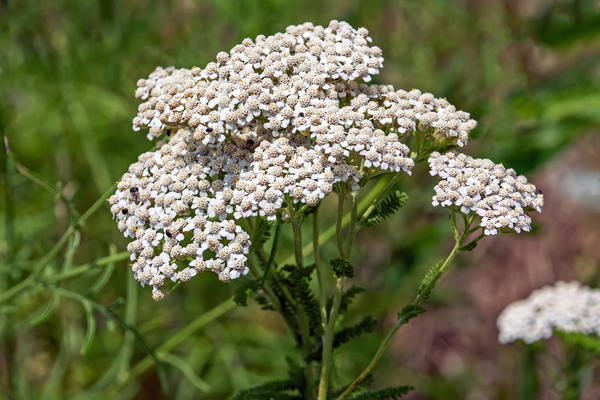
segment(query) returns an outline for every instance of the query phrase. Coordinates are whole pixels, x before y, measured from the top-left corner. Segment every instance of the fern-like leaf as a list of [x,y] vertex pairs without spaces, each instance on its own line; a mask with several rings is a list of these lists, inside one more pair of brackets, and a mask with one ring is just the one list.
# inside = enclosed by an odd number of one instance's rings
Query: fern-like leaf
[[288,287],[293,296],[303,308],[308,318],[311,334],[320,334],[322,328],[321,323],[320,305],[310,287],[311,275],[314,269],[314,264],[306,267],[300,268],[293,266],[284,266],[283,270],[286,274],[285,279],[282,280]]
[[404,306],[398,314],[398,319],[402,321],[401,325],[408,323],[412,319],[425,312],[425,309],[417,305],[411,304],[407,304],[409,305]]
[[240,392],[231,399],[233,400],[284,400],[301,399],[302,397],[298,394],[293,392],[298,390],[293,380],[287,379],[289,380],[283,380],[271,381],[255,387],[240,391]]
[[408,195],[404,192],[396,190],[378,204],[376,206],[371,213],[361,220],[360,224],[367,227],[371,227],[382,222],[385,219],[392,215],[406,203],[408,199]]
[[[361,293],[365,291],[365,289],[361,287],[357,286],[352,286],[343,293],[340,302],[339,310],[338,312],[340,315],[346,312],[353,299],[356,295]],[[333,300],[334,299],[330,297],[327,302],[326,309],[328,314],[330,312]]]
[[376,324],[376,320],[369,316],[365,316],[361,321],[356,324],[342,329],[334,335],[333,344],[333,348],[336,348],[346,343],[352,339],[361,335],[372,332]]
[[438,278],[443,264],[443,260],[441,260],[433,267],[427,272],[419,286],[418,291],[419,295],[420,295],[425,299],[429,297],[435,285],[434,283]]
[[238,285],[235,291],[233,299],[235,303],[241,306],[247,306],[247,301],[248,297],[258,289],[259,285],[257,281],[253,279],[242,278],[237,280]]
[[255,250],[262,247],[268,240],[271,236],[271,230],[273,223],[269,221],[264,218],[259,218],[255,228],[251,235],[251,250]]
[[363,392],[350,398],[350,400],[395,400],[399,399],[409,392],[415,389],[414,387],[409,385],[402,386],[392,387],[374,391]]
[[[333,341],[333,349],[337,348],[348,342],[354,338],[364,334],[372,332],[377,321],[370,316],[366,316],[361,321],[354,325],[342,329],[335,333]],[[320,362],[322,358],[322,345],[319,345],[308,358],[311,360]]]

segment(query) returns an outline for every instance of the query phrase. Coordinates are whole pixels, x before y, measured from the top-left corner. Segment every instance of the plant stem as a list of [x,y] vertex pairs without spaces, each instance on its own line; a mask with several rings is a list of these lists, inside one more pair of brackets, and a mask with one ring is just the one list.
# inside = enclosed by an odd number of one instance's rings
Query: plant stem
[[566,386],[564,390],[563,397],[566,400],[576,400],[580,399],[581,395],[583,373],[583,369],[585,365],[585,361],[581,349],[579,349],[577,344],[573,344],[569,343],[565,340],[563,340],[563,345],[565,357],[565,362],[564,371],[566,378]]
[[[351,393],[370,373],[377,364],[395,333],[399,330],[399,328],[407,322],[407,316],[399,318],[383,340],[372,359],[367,366],[336,400],[342,400],[347,398]],[[418,307],[425,299],[449,265],[453,261],[461,246],[468,232],[469,226],[466,225],[463,234],[456,236],[455,245],[438,270],[436,274],[426,287],[422,289],[410,304]]]
[[[380,193],[385,190],[387,182],[386,177],[383,177],[367,194],[358,204],[359,215],[371,206],[377,203],[377,198]],[[328,241],[336,234],[336,226],[332,225],[318,236],[321,244]],[[312,254],[313,250],[313,242],[306,244],[303,248],[303,254],[308,255]],[[350,223],[350,213],[346,213],[342,219],[342,227],[344,227]],[[294,262],[294,255],[292,254],[283,261],[282,264],[289,264]]]
[[[332,361],[333,341],[335,333],[335,328],[342,296],[345,277],[341,276],[336,279],[336,289],[326,327],[323,337],[322,364],[318,396],[318,400],[327,400],[327,395],[328,383]],[[351,192],[350,231],[346,243],[344,244],[342,232],[343,228],[341,222],[343,216],[343,212],[345,192],[342,191],[339,195],[338,207],[337,234],[338,246],[341,257],[347,261],[350,257],[357,224],[358,206],[357,195],[355,191]]]
[[315,268],[317,272],[318,284],[319,288],[320,300],[320,305],[322,328],[324,332],[325,330],[327,317],[326,312],[326,305],[327,297],[326,299],[325,284],[324,279],[323,272],[320,260],[320,256],[319,225],[319,206],[317,206],[314,211],[313,216],[313,248]]
[[344,203],[345,197],[345,190],[342,188],[338,194],[338,208],[336,226],[336,232],[337,244],[340,255],[341,258],[345,259],[345,256],[343,240],[343,228],[342,224]]
[[291,220],[292,227],[294,240],[294,255],[296,264],[298,268],[303,268],[303,258],[302,237],[302,233],[301,229],[302,217],[300,216],[293,216]]
[[330,373],[330,369],[332,358],[333,342],[335,327],[343,291],[344,277],[341,277],[336,280],[336,290],[324,335],[323,341],[322,360],[322,366],[319,387],[318,400],[326,400],[327,398],[328,381]]
[[350,226],[350,230],[346,244],[345,251],[346,259],[349,259],[351,252],[355,236],[358,218],[357,217],[358,210],[357,194],[354,190],[351,194],[351,209]]
[[398,181],[401,177],[401,174],[397,174],[392,177],[388,175],[381,178],[380,183],[383,183],[384,187],[378,190],[377,191],[376,196],[374,200],[365,211],[361,213],[359,219],[367,218],[370,214],[375,208],[378,203],[386,196],[391,189]]
[[93,267],[105,265],[124,260],[129,259],[130,253],[126,251],[103,257],[98,259],[78,266],[70,269],[64,272],[58,273],[45,277],[44,280],[47,283],[53,283],[57,281],[64,280],[76,276],[80,275],[91,270]]
[[[306,361],[304,370],[307,384],[306,393],[309,399],[315,399],[315,382],[314,373],[311,362],[307,360],[312,351],[311,338],[309,325],[306,312],[303,306],[298,306],[298,319],[301,337],[302,339],[302,347]],[[297,268],[303,268],[302,226],[303,217],[301,215],[296,214],[292,216],[291,221],[294,240],[294,254]]]
[[276,252],[279,239],[279,235],[281,226],[281,222],[282,221],[278,220],[276,226],[270,253],[268,259],[263,276],[261,280],[261,286],[264,285],[267,279],[270,268],[273,263]]

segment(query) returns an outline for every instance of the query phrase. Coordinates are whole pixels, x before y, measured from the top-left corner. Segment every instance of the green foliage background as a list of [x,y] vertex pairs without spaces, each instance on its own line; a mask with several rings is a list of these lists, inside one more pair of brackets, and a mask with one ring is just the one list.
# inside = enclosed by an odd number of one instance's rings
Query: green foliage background
[[[136,80],[147,75],[156,65],[203,66],[220,50],[227,50],[246,37],[276,33],[289,25],[307,21],[325,25],[332,17],[368,28],[375,43],[382,48],[386,65],[377,80],[407,89],[414,87],[445,97],[480,121],[467,151],[503,162],[526,174],[543,165],[578,137],[600,127],[600,4],[594,0],[550,1],[336,0],[332,1],[236,0],[191,1],[111,0],[0,1],[0,134],[6,137],[12,157],[2,150],[0,185],[0,294],[24,280],[74,221],[100,197],[150,143],[141,134],[130,131],[137,104],[133,94]],[[148,289],[138,288],[131,278],[126,261],[88,266],[87,272],[48,287],[43,278],[125,250],[126,243],[111,220],[108,207],[102,205],[32,283],[0,305],[0,398],[28,399],[97,398],[129,399],[133,398],[222,399],[242,389],[281,375],[294,344],[275,315],[260,310],[251,300],[248,307],[231,307],[228,301],[233,289],[208,272],[181,286],[159,304],[152,300]],[[403,189],[411,193],[408,203],[394,218],[356,238],[358,282],[368,288],[346,319],[367,311],[382,317],[396,312],[398,305],[414,294],[415,284],[449,237],[446,219],[429,206],[431,181],[423,178],[427,171],[416,171],[415,178],[403,181]],[[427,398],[460,399],[479,384],[475,372],[465,368],[464,378],[450,383],[437,376],[417,376],[389,358],[382,363],[381,385],[414,384]],[[335,375],[349,377],[365,366],[385,331],[381,322],[375,333],[349,343],[339,358]],[[374,232],[394,256],[372,272],[365,270],[372,254],[366,238]],[[15,160],[35,173],[60,192],[60,196],[26,176]],[[290,231],[279,251],[282,260],[291,254]],[[512,398],[512,389],[500,388],[488,398]],[[162,361],[158,370],[147,355],[150,347]],[[332,222],[327,213],[323,213],[322,230]],[[335,255],[330,243],[322,254]],[[161,374],[169,394],[160,385]]]

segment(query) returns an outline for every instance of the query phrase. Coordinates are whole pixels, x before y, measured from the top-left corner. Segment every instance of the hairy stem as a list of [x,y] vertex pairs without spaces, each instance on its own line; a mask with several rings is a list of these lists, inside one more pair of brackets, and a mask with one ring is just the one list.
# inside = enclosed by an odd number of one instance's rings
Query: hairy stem
[[345,253],[346,259],[349,259],[351,253],[352,247],[354,240],[357,226],[358,218],[357,219],[358,209],[357,194],[354,190],[351,194],[351,212],[350,225],[348,237],[345,248]]
[[281,226],[281,222],[282,221],[278,220],[276,226],[270,253],[268,259],[263,276],[261,280],[261,285],[264,285],[265,281],[267,280],[270,268],[273,263],[276,252],[279,239],[279,235]]
[[338,195],[338,205],[336,225],[336,234],[337,244],[340,255],[341,258],[345,259],[345,254],[343,238],[343,226],[342,222],[343,216],[343,211],[345,199],[345,189],[341,189]]
[[[377,203],[377,198],[381,192],[385,190],[386,185],[388,181],[384,177],[378,181],[374,187],[369,191],[359,203],[358,208],[360,215],[371,206]],[[318,236],[320,243],[324,243],[328,241],[336,235],[336,225],[332,225]],[[303,254],[308,255],[312,254],[313,250],[313,242],[306,244],[303,248]],[[350,213],[348,212],[342,217],[342,227],[344,227],[350,223]],[[294,262],[294,255],[292,254],[283,261],[282,264],[288,264]]]
[[[336,400],[341,400],[346,399],[357,386],[367,377],[377,364],[392,338],[402,325],[407,322],[408,316],[401,316],[396,322],[381,343],[372,359],[367,366]],[[422,303],[453,260],[460,249],[464,240],[468,233],[469,225],[466,225],[464,231],[461,235],[455,235],[455,244],[449,255],[445,258],[433,279],[429,282],[427,286],[422,289],[410,304],[418,306]],[[453,216],[453,232],[455,229],[454,214]],[[467,222],[470,224],[472,218]]]
[[[318,396],[318,400],[326,400],[329,379],[332,361],[333,341],[335,333],[335,327],[339,311],[343,291],[345,276],[339,276],[336,281],[336,289],[326,327],[323,337],[322,364]],[[343,216],[344,198],[346,193],[342,192],[339,195],[337,229],[338,246],[341,258],[348,260],[351,252],[357,224],[358,208],[357,194],[353,191],[351,196],[350,231],[346,243],[344,243],[342,232],[343,227],[341,223]]]
[[397,174],[393,176],[388,176],[390,175],[381,178],[380,182],[384,185],[381,189],[377,190],[376,197],[372,202],[360,215],[359,219],[367,218],[377,205],[388,193],[396,183],[397,183],[401,176],[401,174]]
[[298,268],[303,268],[303,258],[302,237],[302,233],[301,229],[302,217],[300,216],[293,216],[291,220],[294,242],[294,255],[296,264]]
[[325,331],[327,315],[326,314],[326,303],[327,299],[326,297],[324,277],[320,260],[319,219],[319,206],[316,206],[313,215],[313,248],[315,268],[317,273],[319,292],[322,329]]
[[341,277],[336,280],[336,289],[331,309],[324,334],[322,356],[322,366],[319,387],[318,400],[326,400],[327,398],[328,381],[330,373],[332,359],[333,341],[335,329],[335,325],[337,318],[343,292],[344,277]]
[[[306,312],[302,306],[298,306],[298,319],[302,341],[302,348],[306,359],[305,370],[305,375],[307,384],[306,393],[309,399],[315,399],[315,379],[312,364],[308,359],[312,351],[310,331],[309,325]],[[294,241],[294,254],[297,268],[303,268],[302,226],[301,226],[303,219],[301,215],[293,215],[291,219]]]

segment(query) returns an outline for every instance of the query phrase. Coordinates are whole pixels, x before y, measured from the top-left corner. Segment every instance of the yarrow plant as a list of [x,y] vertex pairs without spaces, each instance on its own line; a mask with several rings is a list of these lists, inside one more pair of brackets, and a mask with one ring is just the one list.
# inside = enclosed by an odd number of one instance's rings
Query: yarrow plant
[[520,340],[528,344],[534,344],[557,335],[562,343],[565,361],[564,374],[565,380],[555,379],[557,388],[565,393],[565,398],[574,399],[579,398],[584,377],[591,374],[593,370],[592,360],[589,355],[594,354],[600,357],[600,290],[583,286],[578,282],[564,282],[560,281],[552,286],[546,286],[533,292],[527,299],[517,301],[508,305],[498,317],[499,341],[504,344]]
[[[361,390],[354,398],[397,398],[409,390],[408,385],[367,392],[362,382],[367,379],[394,333],[411,318],[424,311],[420,306],[458,252],[472,249],[486,235],[531,230],[530,211],[542,211],[543,197],[526,178],[489,160],[476,159],[449,150],[466,145],[476,122],[445,100],[415,89],[407,91],[370,82],[383,66],[382,50],[372,44],[367,30],[334,20],[326,28],[309,23],[287,27],[285,33],[246,39],[227,52],[221,52],[203,68],[156,68],[147,79],[138,80],[136,95],[141,101],[132,129],[145,132],[148,139],[158,139],[155,150],[142,154],[123,176],[109,202],[120,231],[132,241],[128,244],[133,275],[144,286],[151,286],[154,299],[161,300],[169,288],[206,270],[216,273],[224,283],[245,276],[236,293],[236,301],[244,305],[250,296],[265,308],[281,313],[303,352],[302,362],[291,362],[289,378],[241,392],[239,398],[271,398],[344,399]],[[345,281],[355,273],[350,261],[354,236],[360,226],[372,226],[398,210],[408,199],[398,188],[399,178],[427,159],[432,173],[440,178],[432,204],[448,208],[456,244],[447,258],[431,269],[418,289],[416,299],[399,313],[399,319],[365,370],[354,380],[334,389],[330,381],[333,349],[374,326],[371,317],[352,327],[339,327],[338,318],[360,290],[355,287],[345,288]],[[339,254],[326,265],[320,259],[319,205],[332,192],[338,196],[338,209],[335,230]],[[274,263],[280,230],[282,225],[291,224],[295,245],[292,265],[279,266]],[[314,265],[305,265],[301,226],[312,215]],[[325,274],[333,274],[336,282],[333,291],[326,286]],[[318,294],[313,294],[310,283],[314,272],[318,280]],[[270,252],[263,248],[271,240]]]

